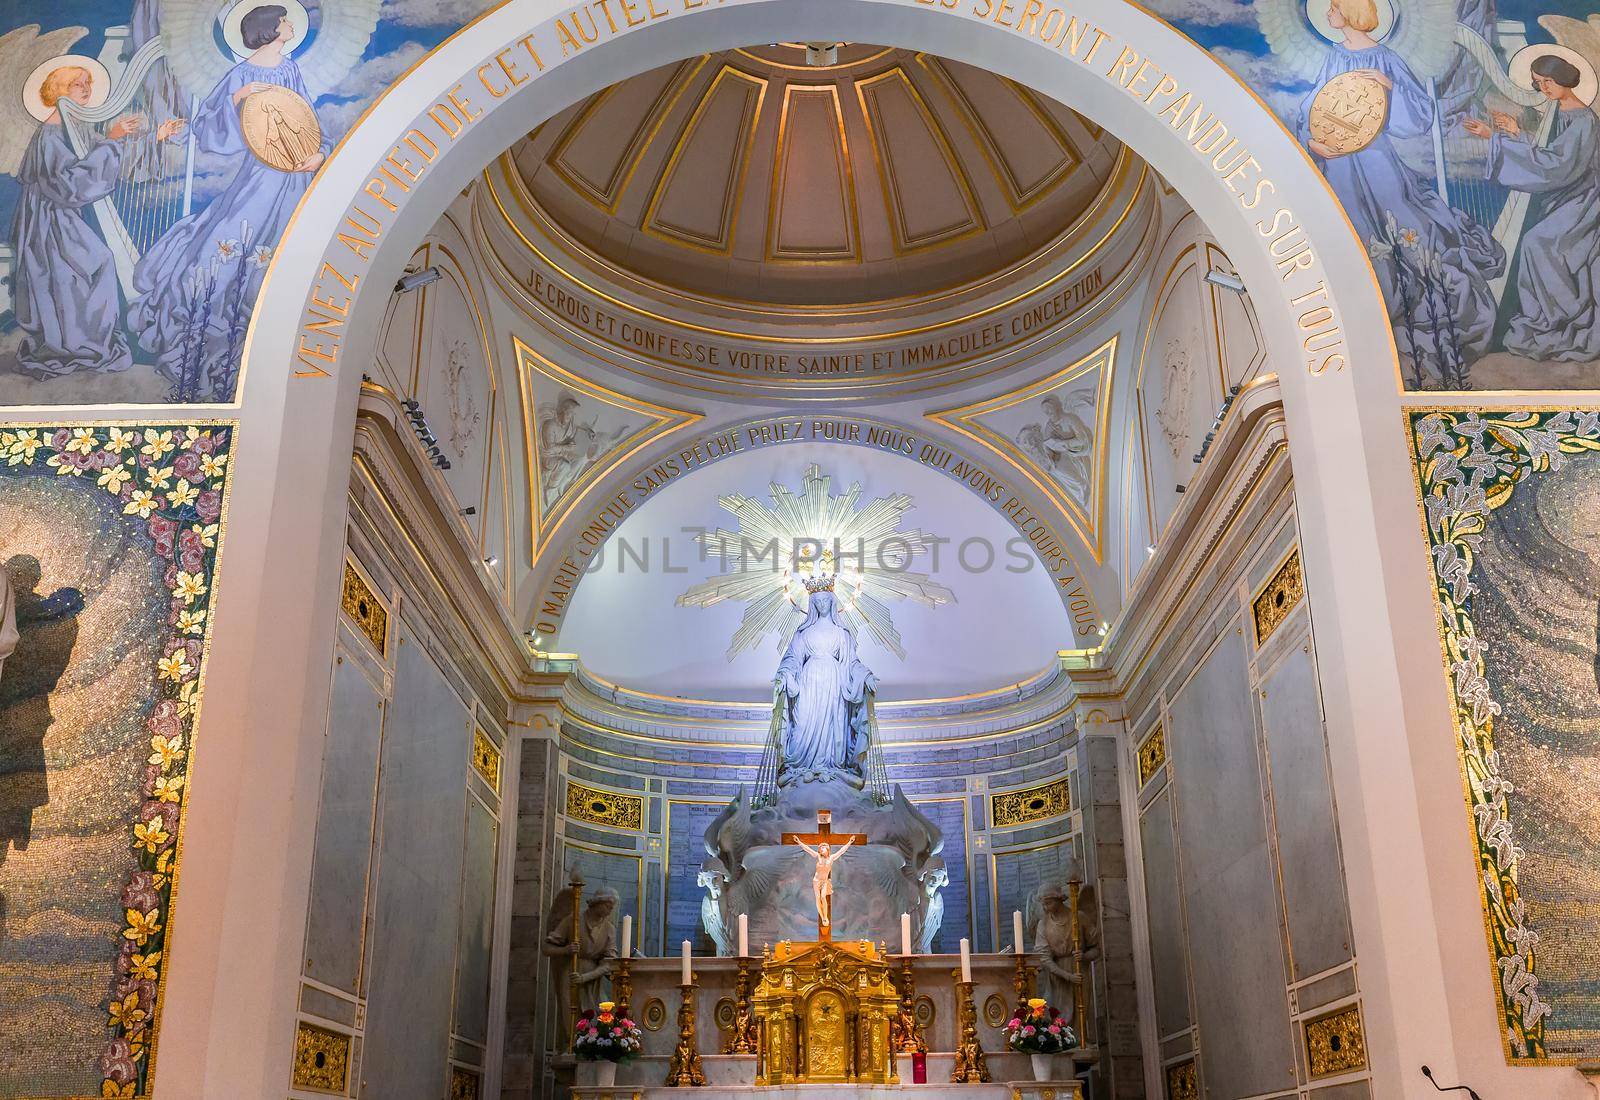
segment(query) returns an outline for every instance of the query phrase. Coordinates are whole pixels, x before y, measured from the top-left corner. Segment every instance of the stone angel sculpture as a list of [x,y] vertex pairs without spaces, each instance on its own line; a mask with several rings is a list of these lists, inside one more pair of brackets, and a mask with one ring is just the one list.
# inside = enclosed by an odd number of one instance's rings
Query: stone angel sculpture
[[577,952],[577,1008],[592,1007],[602,999],[602,984],[609,976],[611,960],[618,956],[613,915],[620,899],[616,891],[603,885],[583,894],[583,914],[574,913],[574,888],[568,885],[557,893],[548,915],[541,953],[551,960],[551,984],[557,1003],[557,1030],[563,1050],[571,1041],[570,1027],[574,1008],[571,989],[574,961],[574,935],[581,936]]
[[[1082,879],[1081,864],[1073,858],[1063,880],[1048,882],[1038,887],[1028,901],[1027,912],[1029,937],[1040,960],[1040,995],[1052,1000],[1060,1010],[1074,1003],[1080,960],[1086,977],[1088,965],[1100,957],[1100,934],[1094,886],[1086,882],[1080,887],[1078,902],[1078,942],[1074,943],[1069,882]],[[1082,993],[1087,998],[1089,992],[1086,988]]]

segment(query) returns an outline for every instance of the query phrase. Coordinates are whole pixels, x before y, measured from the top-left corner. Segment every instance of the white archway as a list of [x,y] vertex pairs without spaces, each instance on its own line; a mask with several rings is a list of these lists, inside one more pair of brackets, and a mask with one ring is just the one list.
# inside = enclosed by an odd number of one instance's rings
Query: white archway
[[[1316,168],[1267,108],[1196,44],[1129,1],[1110,0],[1079,13],[1042,0],[600,0],[569,9],[548,0],[510,0],[442,44],[377,102],[331,158],[279,247],[253,321],[240,400],[240,430],[211,681],[250,687],[207,700],[189,824],[179,936],[166,1005],[161,1068],[163,1096],[280,1095],[290,1050],[324,723],[344,528],[343,505],[358,384],[393,282],[416,243],[470,178],[514,139],[577,98],[672,59],[757,41],[851,39],[920,48],[994,70],[1035,88],[1110,127],[1181,191],[1238,265],[1258,305],[1286,399],[1314,615],[1326,630],[1321,665],[1359,955],[1371,965],[1365,1000],[1374,1070],[1383,1081],[1409,1083],[1420,1060],[1452,1074],[1456,1054],[1434,925],[1428,849],[1411,753],[1423,730],[1449,727],[1442,699],[1404,700],[1400,685],[1438,677],[1424,558],[1409,540],[1383,540],[1383,530],[1416,530],[1399,418],[1394,347],[1366,254]],[[1456,813],[1461,806],[1448,744],[1426,762],[1443,766]]]

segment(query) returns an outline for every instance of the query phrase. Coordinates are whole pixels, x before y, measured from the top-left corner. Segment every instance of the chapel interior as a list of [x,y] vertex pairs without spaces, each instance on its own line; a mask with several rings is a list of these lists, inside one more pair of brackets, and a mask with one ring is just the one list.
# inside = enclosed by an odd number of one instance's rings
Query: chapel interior
[[[1219,105],[1242,89],[1218,66],[1182,123],[1148,107],[1165,73],[1137,66],[1069,106],[1015,78],[1000,45],[992,67],[895,41],[764,41],[697,54],[666,37],[653,66],[588,42],[575,18],[567,38],[508,44],[386,136],[349,208],[317,205],[386,102],[340,101],[350,126],[251,292],[278,303],[297,250],[339,249],[294,304],[228,336],[245,349],[237,399],[121,410],[158,426],[124,436],[95,415],[40,442],[0,424],[0,462],[41,464],[0,516],[60,507],[77,524],[139,524],[111,551],[61,537],[147,638],[35,562],[15,620],[85,664],[29,700],[29,720],[101,723],[94,695],[132,691],[94,647],[149,649],[160,694],[133,722],[134,771],[104,789],[137,807],[107,847],[139,861],[129,885],[63,870],[72,890],[113,898],[100,968],[29,970],[80,926],[27,908],[36,865],[57,875],[56,833],[0,824],[0,990],[88,989],[89,1016],[42,1007],[0,1044],[0,1082],[60,1080],[60,1095],[169,1100],[806,1100],[1420,1100],[1574,1100],[1600,1089],[1593,822],[1594,757],[1516,731],[1599,731],[1594,578],[1600,577],[1600,416],[1556,424],[1539,402],[1485,428],[1467,392],[1406,393],[1409,375],[1463,354],[1387,325],[1375,270],[1414,242],[1327,261],[1352,225],[1273,218],[1331,201],[1296,144],[1291,170],[1262,150],[1299,135]],[[556,88],[421,219],[413,216],[457,147],[470,150],[532,78]],[[82,1018],[97,1056],[52,1078],[32,1051]],[[1157,172],[1152,133],[1181,135],[1191,177]],[[216,490],[168,525],[168,475]],[[52,812],[101,797],[51,771]],[[1542,809],[1512,837],[1505,799],[1524,787]],[[1563,548],[1545,573],[1516,556],[1550,531]],[[1337,320],[1324,277],[1375,312]],[[1514,488],[1572,465],[1572,491]],[[1527,903],[1512,891],[1524,872],[1558,886]],[[58,537],[17,521],[0,532],[18,544]],[[372,259],[398,239],[411,250],[397,272]],[[59,411],[18,402],[19,418],[64,425]],[[951,0],[907,0],[884,27]],[[120,497],[58,504],[95,483]],[[129,377],[167,385],[143,359]],[[394,2],[396,26],[427,4]]]

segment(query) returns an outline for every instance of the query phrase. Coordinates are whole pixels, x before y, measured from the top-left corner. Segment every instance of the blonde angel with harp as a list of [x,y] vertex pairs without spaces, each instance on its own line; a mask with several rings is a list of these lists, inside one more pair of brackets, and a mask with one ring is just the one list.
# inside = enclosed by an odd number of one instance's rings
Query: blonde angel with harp
[[85,150],[76,149],[67,134],[64,104],[93,109],[107,98],[110,78],[102,65],[91,57],[62,53],[87,32],[76,26],[41,34],[33,24],[0,36],[0,83],[0,103],[22,108],[0,128],[0,172],[16,176],[22,188],[10,236],[17,256],[13,284],[16,321],[23,335],[18,353],[19,369],[35,377],[55,377],[83,371],[123,371],[132,364],[130,349],[121,325],[121,298],[114,252],[85,218],[85,209],[109,196],[122,178],[126,144],[144,133],[163,143],[181,132],[183,119],[165,119],[152,129],[144,116],[133,112],[116,118]]

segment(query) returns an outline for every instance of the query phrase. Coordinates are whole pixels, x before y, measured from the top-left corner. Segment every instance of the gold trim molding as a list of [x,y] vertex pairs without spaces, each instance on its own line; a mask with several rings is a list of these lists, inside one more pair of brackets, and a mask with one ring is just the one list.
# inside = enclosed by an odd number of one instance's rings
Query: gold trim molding
[[1357,1071],[1365,1068],[1367,1063],[1359,1005],[1352,1004],[1337,1011],[1303,1022],[1309,1074],[1314,1079]]
[[1168,1100],[1200,1100],[1197,1063],[1191,1059],[1168,1067],[1165,1074]]
[[1298,546],[1295,546],[1252,602],[1252,609],[1257,647],[1263,645],[1301,602],[1305,594],[1304,582]]
[[1000,828],[1031,823],[1065,814],[1071,810],[1070,792],[1067,778],[1029,788],[993,794],[991,798],[991,827]]
[[1163,728],[1158,724],[1137,748],[1137,760],[1138,787],[1142,790],[1165,764],[1167,760],[1167,750]]
[[352,1037],[347,1035],[301,1021],[297,1026],[292,1084],[297,1088],[341,1094],[347,1091]]
[[364,577],[351,561],[346,560],[341,595],[341,609],[375,648],[381,657],[387,657],[387,639],[388,611],[383,601],[378,598]]
[[565,813],[568,818],[584,822],[629,830],[640,830],[643,824],[644,797],[587,787],[569,779],[566,790]]
[[481,1100],[481,1078],[477,1073],[459,1066],[454,1066],[451,1073],[450,1100]]

